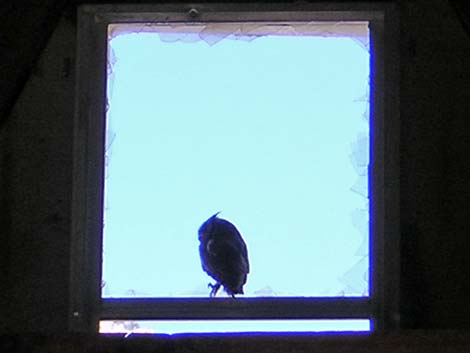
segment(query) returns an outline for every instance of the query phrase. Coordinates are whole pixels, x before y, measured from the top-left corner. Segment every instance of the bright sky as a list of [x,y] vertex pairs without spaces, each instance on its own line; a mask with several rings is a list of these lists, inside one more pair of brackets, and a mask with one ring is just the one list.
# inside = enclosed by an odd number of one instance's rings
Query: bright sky
[[210,320],[198,321],[176,320],[152,321],[135,321],[131,322],[119,321],[100,321],[100,332],[105,333],[164,333],[168,334],[189,333],[220,332],[303,332],[348,331],[370,331],[370,321],[364,320],[230,320],[222,321]]
[[157,33],[128,33],[114,37],[110,42],[108,88],[108,146],[107,155],[103,278],[106,283],[102,295],[106,297],[133,296],[208,296],[211,279],[202,271],[198,250],[197,230],[206,219],[216,212],[236,225],[247,243],[251,270],[245,289],[246,296],[272,295],[287,296],[361,296],[368,294],[368,203],[367,196],[369,51],[350,38],[299,36],[266,36],[249,41],[227,38],[211,46],[203,41],[170,43],[161,41]]

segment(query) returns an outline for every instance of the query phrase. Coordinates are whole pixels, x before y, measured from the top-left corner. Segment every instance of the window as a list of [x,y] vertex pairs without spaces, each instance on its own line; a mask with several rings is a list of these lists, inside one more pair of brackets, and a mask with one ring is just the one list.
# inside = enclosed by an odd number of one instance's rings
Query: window
[[[185,322],[201,322],[210,331],[215,323],[219,330],[316,331],[322,321],[326,330],[357,330],[380,329],[396,314],[396,294],[387,291],[397,285],[397,264],[387,260],[386,253],[397,257],[397,161],[394,146],[397,140],[395,78],[385,85],[385,73],[394,78],[396,67],[383,59],[394,57],[392,11],[389,7],[358,6],[354,9],[336,5],[325,10],[311,5],[302,9],[248,6],[241,8],[226,5],[174,6],[105,6],[82,6],[79,25],[78,93],[75,142],[74,223],[71,324],[76,330],[96,330],[99,320],[104,328],[113,320],[135,327],[162,327],[178,320],[164,332],[185,332]],[[202,221],[217,212],[238,226],[248,245],[251,268],[244,296],[232,298],[208,298],[208,278],[199,266],[197,230]]]

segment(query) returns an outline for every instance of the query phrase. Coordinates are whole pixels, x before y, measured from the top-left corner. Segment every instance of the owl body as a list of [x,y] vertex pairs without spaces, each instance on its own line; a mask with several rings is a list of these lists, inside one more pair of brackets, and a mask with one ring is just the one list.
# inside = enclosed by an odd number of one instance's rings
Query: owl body
[[212,287],[211,296],[215,296],[219,288],[223,286],[225,291],[233,297],[237,294],[243,294],[243,287],[246,282],[249,271],[249,265],[247,247],[241,235],[235,226],[228,221],[217,217],[218,212],[202,224],[198,232],[200,244],[199,251],[203,270],[217,282],[213,285],[209,285]]

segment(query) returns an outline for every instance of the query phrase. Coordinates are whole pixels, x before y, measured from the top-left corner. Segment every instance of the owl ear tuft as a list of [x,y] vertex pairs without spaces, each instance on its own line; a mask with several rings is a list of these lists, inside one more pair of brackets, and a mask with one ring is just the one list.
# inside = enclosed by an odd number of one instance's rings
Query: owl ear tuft
[[217,217],[221,212],[222,211],[218,211],[218,212],[214,214],[214,215],[209,218],[209,220],[213,220],[213,219],[217,218]]

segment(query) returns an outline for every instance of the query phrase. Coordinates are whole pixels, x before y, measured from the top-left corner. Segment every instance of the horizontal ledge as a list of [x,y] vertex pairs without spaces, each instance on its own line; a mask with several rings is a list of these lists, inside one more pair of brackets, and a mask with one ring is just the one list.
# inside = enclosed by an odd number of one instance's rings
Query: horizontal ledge
[[333,297],[324,298],[308,297],[257,297],[255,298],[127,298],[110,298],[102,299],[101,304],[100,319],[116,319],[169,320],[187,320],[210,319],[228,320],[245,319],[358,319],[371,318],[373,314],[373,306],[370,298],[355,298]]
[[[208,3],[192,4],[185,3],[181,4],[156,4],[152,5],[130,4],[111,5],[107,4],[95,5],[85,5],[81,7],[82,13],[91,15],[97,23],[140,23],[145,22],[149,23],[168,22],[208,22],[265,21],[371,21],[384,19],[384,12],[391,8],[390,4],[352,3],[345,4],[337,3],[333,4],[321,3],[288,4],[274,3],[268,5],[260,3],[244,4],[222,4]],[[190,15],[191,8],[196,10],[196,17]]]

